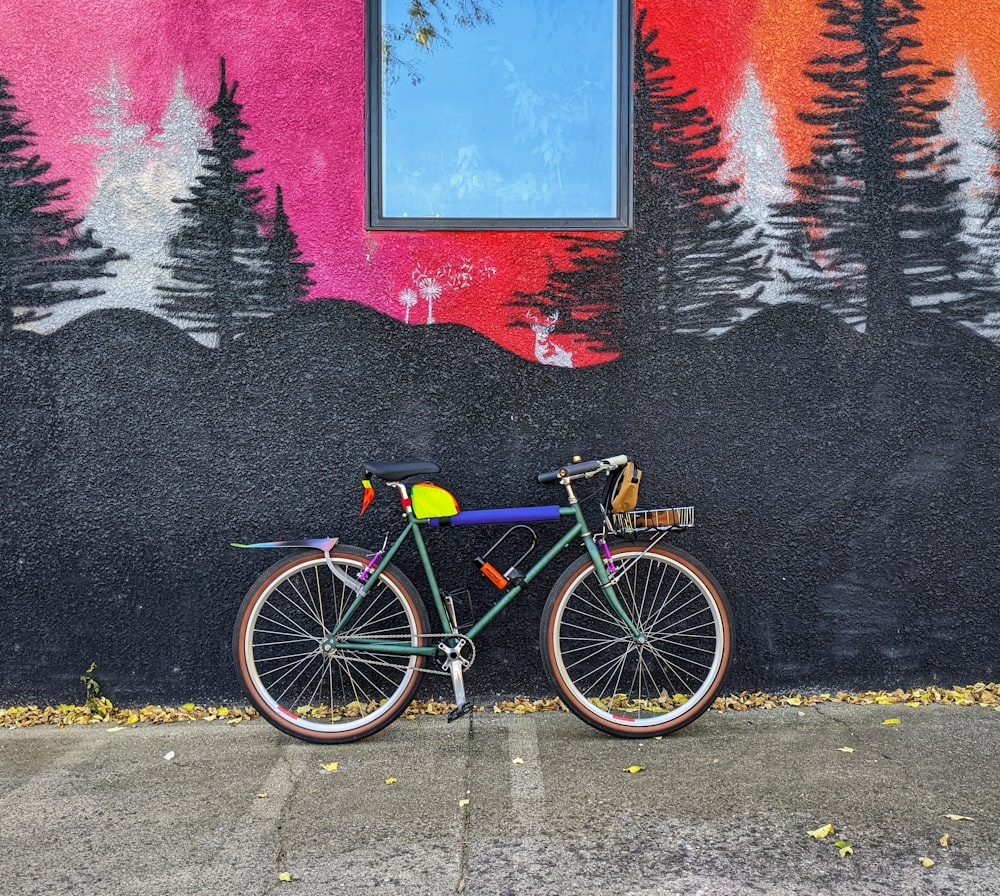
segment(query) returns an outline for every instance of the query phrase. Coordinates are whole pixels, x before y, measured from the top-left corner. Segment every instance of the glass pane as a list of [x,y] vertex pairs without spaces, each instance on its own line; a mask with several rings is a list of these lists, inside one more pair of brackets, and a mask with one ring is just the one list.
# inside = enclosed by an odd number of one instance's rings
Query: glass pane
[[[381,71],[377,172],[375,218],[406,219],[615,219],[621,217],[621,171],[622,27],[627,27],[618,0],[503,0],[502,4],[485,4],[493,21],[465,27],[451,23],[449,32],[426,49],[413,40],[396,40],[390,50],[395,63]],[[379,0],[382,34],[396,34],[407,20],[412,0]]]

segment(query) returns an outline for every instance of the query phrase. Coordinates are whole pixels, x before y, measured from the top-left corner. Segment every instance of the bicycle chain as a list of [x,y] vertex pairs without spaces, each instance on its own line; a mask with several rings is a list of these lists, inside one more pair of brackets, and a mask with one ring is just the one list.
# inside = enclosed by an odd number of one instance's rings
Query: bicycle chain
[[[467,636],[455,633],[425,633],[420,636],[420,640],[441,639],[458,639],[471,648],[471,656],[462,658],[469,660],[464,666],[465,670],[473,665],[476,655],[476,648],[474,642]],[[402,670],[407,667],[399,663],[376,658],[376,654],[368,654],[365,661],[372,665]],[[434,674],[449,676],[450,670],[433,668],[428,666],[421,669],[421,673]],[[410,640],[410,636],[404,635],[395,636],[388,635],[380,637],[384,640],[397,640],[406,641]],[[364,651],[353,651],[358,654]]]

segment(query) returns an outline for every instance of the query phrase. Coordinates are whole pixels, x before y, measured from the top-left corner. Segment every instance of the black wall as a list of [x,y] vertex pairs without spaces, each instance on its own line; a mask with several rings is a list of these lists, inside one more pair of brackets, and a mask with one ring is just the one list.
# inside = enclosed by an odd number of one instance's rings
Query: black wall
[[[642,505],[696,504],[697,527],[675,539],[711,567],[732,600],[739,639],[727,689],[827,689],[996,679],[1000,484],[995,457],[1000,434],[999,353],[987,342],[930,315],[890,342],[863,336],[822,313],[800,305],[771,308],[715,342],[667,335],[650,355],[587,370],[544,367],[514,357],[471,331],[456,326],[408,327],[349,302],[326,300],[262,323],[227,353],[209,350],[158,319],[125,312],[91,314],[46,337],[14,332],[0,355],[0,455],[3,459],[0,584],[0,702],[82,699],[81,676],[93,662],[104,692],[116,703],[241,699],[230,653],[231,626],[244,591],[275,554],[232,550],[228,542],[332,534],[371,547],[397,522],[394,495],[384,486],[371,510],[359,519],[361,466],[366,459],[434,459],[445,469],[438,481],[456,493],[463,507],[551,502],[556,494],[534,476],[574,455],[631,454],[644,466]],[[554,568],[482,638],[467,682],[472,695],[550,692],[536,650],[539,610],[558,569]],[[442,532],[431,542],[448,589],[474,584],[474,602],[489,596],[471,561],[489,534]],[[431,685],[446,697],[447,680]]]

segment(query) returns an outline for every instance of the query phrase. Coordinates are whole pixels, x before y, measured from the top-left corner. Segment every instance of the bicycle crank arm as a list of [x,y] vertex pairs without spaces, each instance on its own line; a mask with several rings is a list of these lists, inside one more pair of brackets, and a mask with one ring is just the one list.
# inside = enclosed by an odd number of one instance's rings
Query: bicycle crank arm
[[457,707],[448,714],[447,720],[450,723],[473,711],[473,703],[467,700],[464,685],[464,669],[471,665],[471,661],[466,659],[461,656],[462,641],[452,646],[442,643],[438,647],[445,652],[447,658],[442,665],[450,674]]

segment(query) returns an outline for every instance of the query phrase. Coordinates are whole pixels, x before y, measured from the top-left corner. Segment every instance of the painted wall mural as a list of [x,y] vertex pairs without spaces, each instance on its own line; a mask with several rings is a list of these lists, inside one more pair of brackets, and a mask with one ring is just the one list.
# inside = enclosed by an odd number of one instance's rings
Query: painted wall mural
[[[21,0],[5,11],[0,41],[0,414],[5,516],[0,698],[61,699],[94,660],[121,697],[233,696],[227,630],[254,560],[226,552],[227,542],[349,531],[356,526],[355,471],[374,453],[438,459],[466,507],[506,491],[514,503],[544,502],[532,474],[575,453],[633,453],[665,501],[697,503],[703,523],[687,543],[724,581],[742,624],[733,687],[834,687],[996,676],[998,468],[1000,341],[1000,2],[917,3],[912,0],[637,0],[634,20],[633,227],[620,232],[366,230],[365,0],[191,0],[107,2]],[[488,645],[503,661],[482,686],[508,692],[545,688],[534,645],[509,647],[517,616]],[[379,538],[378,523],[366,519],[358,537]]]

